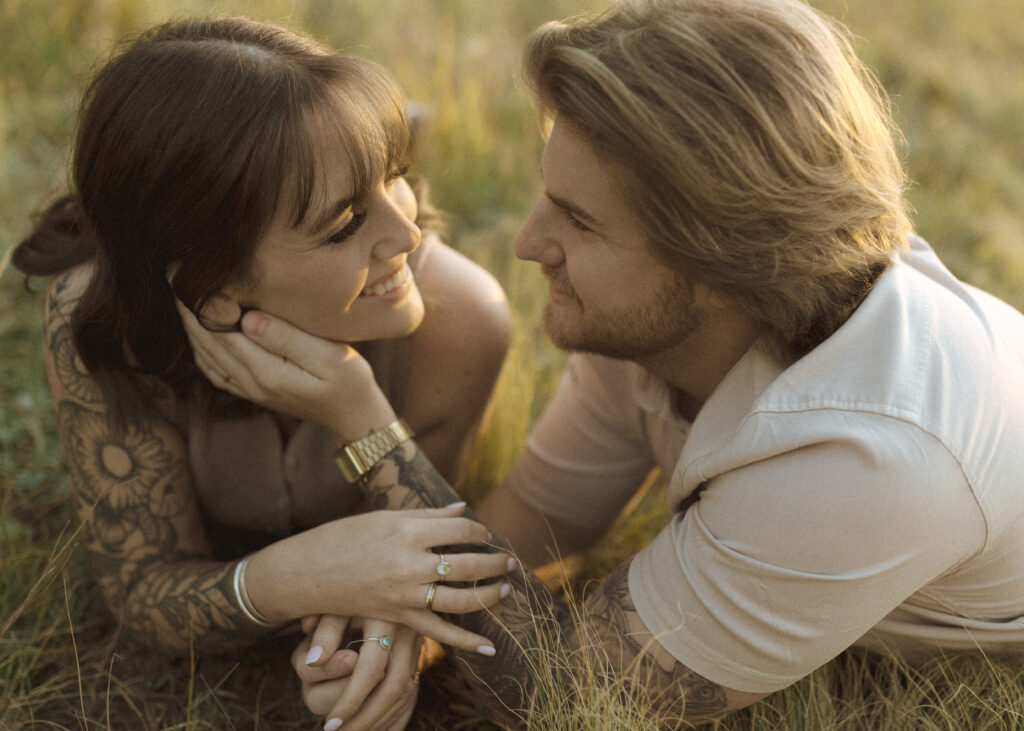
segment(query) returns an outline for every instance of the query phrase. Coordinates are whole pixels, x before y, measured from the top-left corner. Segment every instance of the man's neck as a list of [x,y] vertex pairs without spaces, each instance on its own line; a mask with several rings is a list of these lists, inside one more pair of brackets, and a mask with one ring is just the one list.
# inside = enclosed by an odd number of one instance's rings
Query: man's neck
[[681,415],[692,421],[714,391],[732,368],[748,351],[761,335],[760,330],[753,321],[737,313],[733,313],[715,323],[707,323],[683,342],[666,351],[635,361],[661,379],[680,394],[678,401]]

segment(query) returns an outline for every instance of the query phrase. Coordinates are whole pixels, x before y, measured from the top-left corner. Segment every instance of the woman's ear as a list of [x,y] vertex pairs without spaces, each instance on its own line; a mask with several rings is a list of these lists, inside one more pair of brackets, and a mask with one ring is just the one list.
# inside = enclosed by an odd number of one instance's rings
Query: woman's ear
[[206,300],[201,309],[197,314],[197,318],[202,325],[209,330],[222,332],[239,329],[241,317],[243,313],[239,302],[230,294],[224,291],[220,291]]
[[[240,321],[242,314],[242,308],[231,290],[225,288],[207,299],[199,312],[194,313],[202,326],[211,331],[222,332],[234,331],[240,329]],[[180,262],[175,262],[167,266],[166,277],[173,291],[173,280],[180,266]]]

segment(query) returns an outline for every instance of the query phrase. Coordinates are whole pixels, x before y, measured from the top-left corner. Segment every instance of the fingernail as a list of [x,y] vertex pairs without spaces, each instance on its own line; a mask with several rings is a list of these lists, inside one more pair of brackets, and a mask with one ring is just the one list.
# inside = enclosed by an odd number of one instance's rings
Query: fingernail
[[315,645],[308,651],[306,658],[306,664],[309,665],[315,662],[321,658],[324,651],[323,647],[319,645]]
[[511,592],[512,588],[509,583],[506,583],[501,586],[500,591],[500,597],[503,598],[507,597]]
[[476,650],[478,653],[486,656],[494,656],[496,653],[495,647],[484,645],[483,646],[479,646]]
[[454,502],[444,507],[447,509],[451,509],[460,508],[466,506],[466,502],[462,501]]
[[324,727],[324,731],[335,731],[342,726],[342,719],[338,718],[332,718],[325,723]]
[[515,558],[509,556],[507,563],[507,568],[509,572],[515,569],[517,564]]
[[262,334],[268,322],[268,318],[264,314],[257,312],[248,312],[242,319],[242,324],[243,328],[246,333],[258,336]]

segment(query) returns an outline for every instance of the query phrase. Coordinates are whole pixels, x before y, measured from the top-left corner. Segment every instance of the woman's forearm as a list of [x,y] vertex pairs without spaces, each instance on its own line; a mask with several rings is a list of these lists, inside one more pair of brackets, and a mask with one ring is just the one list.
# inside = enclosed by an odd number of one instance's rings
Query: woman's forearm
[[119,591],[103,578],[107,573],[97,564],[99,580],[115,615],[140,641],[164,651],[177,654],[186,653],[193,647],[205,652],[229,651],[245,647],[275,628],[254,623],[241,609],[235,589],[235,562],[184,561],[149,568],[128,591]]

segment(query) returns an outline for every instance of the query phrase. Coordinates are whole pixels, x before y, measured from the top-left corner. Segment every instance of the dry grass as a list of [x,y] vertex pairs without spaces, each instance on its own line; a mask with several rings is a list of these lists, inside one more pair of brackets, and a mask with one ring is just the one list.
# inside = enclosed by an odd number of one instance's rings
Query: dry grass
[[[418,167],[431,179],[437,200],[451,213],[452,243],[493,270],[506,286],[518,320],[515,344],[470,482],[485,490],[506,472],[538,410],[551,394],[563,359],[537,329],[537,314],[546,294],[537,271],[511,257],[511,240],[537,192],[540,143],[530,102],[515,80],[520,39],[543,20],[604,5],[596,0],[519,0],[513,3],[472,0],[220,0],[173,0],[10,0],[0,4],[0,322],[0,685],[0,729],[308,729],[316,726],[299,703],[286,661],[288,642],[232,658],[166,659],[119,632],[98,600],[83,552],[78,549],[40,358],[40,302],[5,265],[6,255],[28,228],[27,215],[46,192],[61,188],[78,89],[116,38],[170,16],[208,12],[244,13],[304,29],[334,45],[377,59],[393,70],[412,97],[427,104],[433,116]],[[860,51],[891,92],[905,136],[917,225],[957,273],[1023,307],[1024,296],[1024,25],[1019,22],[1020,0],[856,0],[818,0],[820,6],[851,24]],[[788,689],[715,725],[719,729],[1023,729],[1024,693],[1017,665],[960,657],[918,669],[850,654],[842,656]],[[551,689],[532,722],[536,729],[646,728],[642,704],[623,702],[619,679],[594,677],[591,663],[580,662],[569,691]],[[621,561],[667,520],[658,489],[653,489],[601,548],[579,561],[577,587]],[[486,728],[457,680],[431,680],[419,728]],[[537,663],[540,684],[549,665],[541,655]]]

